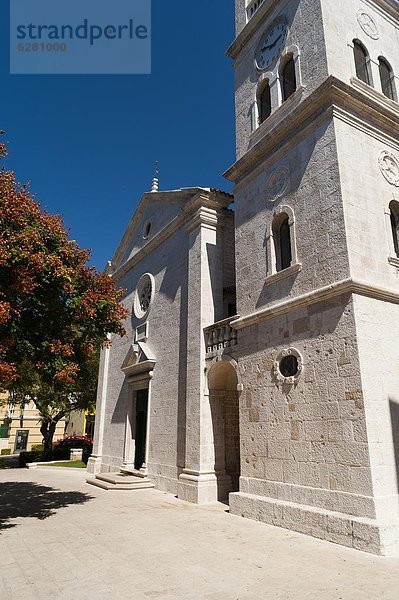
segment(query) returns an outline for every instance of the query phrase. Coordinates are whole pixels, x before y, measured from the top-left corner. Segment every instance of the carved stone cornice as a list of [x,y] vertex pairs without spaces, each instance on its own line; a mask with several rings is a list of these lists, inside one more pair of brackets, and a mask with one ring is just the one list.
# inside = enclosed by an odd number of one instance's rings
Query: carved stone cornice
[[197,210],[201,208],[205,208],[212,209],[219,212],[222,208],[226,208],[232,203],[232,198],[230,195],[223,193],[223,195],[217,195],[211,190],[209,194],[199,193],[194,196],[189,202],[187,202],[183,209],[183,213],[189,213],[193,214]]
[[381,15],[386,15],[390,19],[396,23],[398,22],[399,15],[399,11],[398,0],[364,0],[366,4],[369,4],[373,8],[379,11]]
[[394,144],[399,134],[399,104],[387,102],[378,95],[373,94],[367,89],[367,93],[359,86],[350,85],[330,75],[327,80],[305,99],[283,120],[279,122],[245,153],[224,175],[229,180],[237,183],[257,167],[265,158],[278,150],[286,152],[290,146],[295,145],[304,130],[309,134],[309,129],[318,127],[322,119],[342,118],[355,124],[360,123],[370,132],[382,138],[384,136]]
[[203,227],[207,229],[216,230],[218,222],[218,215],[217,210],[206,206],[200,206],[191,218],[185,225],[188,232],[190,233],[201,227]]
[[392,257],[394,256],[388,258],[388,263],[397,268],[399,268],[399,258],[397,257]]
[[129,380],[138,376],[144,373],[148,374],[151,373],[151,379],[152,373],[156,364],[156,361],[148,360],[149,361],[144,361],[135,365],[132,365],[128,367],[123,368],[122,370],[128,378]]
[[348,278],[296,297],[286,300],[252,313],[230,322],[230,326],[235,329],[240,330],[266,320],[304,308],[313,304],[328,300],[335,297],[347,294],[351,294],[363,296],[377,300],[395,304],[399,304],[399,289],[396,290],[385,288],[352,278]]

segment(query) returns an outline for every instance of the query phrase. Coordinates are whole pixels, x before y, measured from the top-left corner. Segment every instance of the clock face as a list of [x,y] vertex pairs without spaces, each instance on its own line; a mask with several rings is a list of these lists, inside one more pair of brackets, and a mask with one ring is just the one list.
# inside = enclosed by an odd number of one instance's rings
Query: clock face
[[285,44],[287,32],[287,25],[284,23],[278,23],[273,26],[262,38],[255,55],[255,60],[257,68],[261,70],[265,70],[276,61],[279,56],[280,56]]

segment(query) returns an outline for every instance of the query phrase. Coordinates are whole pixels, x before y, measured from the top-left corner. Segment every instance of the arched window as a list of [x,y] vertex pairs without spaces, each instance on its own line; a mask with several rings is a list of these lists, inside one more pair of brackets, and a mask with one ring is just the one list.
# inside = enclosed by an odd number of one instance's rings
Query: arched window
[[368,53],[366,49],[360,41],[354,39],[354,56],[356,71],[356,75],[358,79],[359,79],[368,85],[371,85],[371,80],[369,64],[369,57]]
[[399,258],[399,202],[392,200],[389,206],[390,210],[390,217],[392,232],[394,246],[394,250],[397,258]]
[[282,93],[283,101],[286,101],[296,91],[297,85],[295,67],[295,62],[293,56],[289,54],[281,72]]
[[382,91],[384,95],[392,100],[395,100],[394,81],[394,77],[392,69],[388,62],[382,57],[379,57],[379,69]]
[[271,94],[270,85],[268,81],[262,91],[258,101],[259,103],[259,124],[263,123],[271,114],[272,110],[271,99]]
[[276,265],[276,271],[279,272],[291,266],[292,260],[291,235],[289,218],[286,213],[282,213],[276,217],[273,223],[273,234],[275,251]]

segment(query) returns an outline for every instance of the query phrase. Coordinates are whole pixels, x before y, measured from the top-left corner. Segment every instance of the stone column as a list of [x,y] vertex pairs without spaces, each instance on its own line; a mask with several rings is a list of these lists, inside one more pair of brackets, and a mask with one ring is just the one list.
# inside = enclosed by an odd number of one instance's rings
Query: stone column
[[[104,347],[101,353],[97,398],[93,452],[88,461],[87,470],[89,473],[96,474],[100,472],[101,468],[103,448],[105,418],[106,402],[108,378],[110,354],[110,347]],[[109,341],[112,336],[108,336]]]
[[129,381],[129,393],[128,408],[126,416],[125,431],[124,453],[123,460],[122,469],[127,470],[134,471],[135,443],[135,434],[134,430],[135,426],[134,419],[135,415],[134,412],[135,402],[133,401],[134,389],[132,383]]
[[145,462],[141,470],[146,475],[148,474],[148,470],[150,449],[150,425],[151,421],[150,417],[151,413],[151,408],[152,386],[152,381],[153,373],[152,370],[149,374],[148,391],[147,419],[146,426],[146,443],[145,458]]
[[192,219],[188,222],[189,242],[188,307],[187,336],[187,386],[186,409],[186,457],[185,466],[179,478],[178,496],[182,499],[196,503],[205,503],[217,500],[217,482],[215,473],[212,422],[205,366],[206,350],[203,329],[222,318],[223,302],[223,277],[221,245],[218,241],[218,203],[202,195],[193,200],[198,205]]

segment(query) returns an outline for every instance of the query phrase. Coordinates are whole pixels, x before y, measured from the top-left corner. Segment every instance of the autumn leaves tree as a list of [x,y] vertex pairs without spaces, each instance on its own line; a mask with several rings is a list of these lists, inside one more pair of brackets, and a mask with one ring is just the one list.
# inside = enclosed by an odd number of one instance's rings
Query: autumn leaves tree
[[[116,289],[113,279],[88,266],[89,253],[70,240],[60,218],[47,213],[34,198],[27,187],[17,184],[14,173],[3,167],[0,173],[0,389],[8,390],[14,402],[24,402],[27,396],[33,398],[41,416],[41,429],[47,454],[51,455],[52,441],[57,422],[73,410],[91,407],[95,394],[97,361],[100,347],[108,343],[107,333],[124,334],[123,322],[128,313],[121,303],[122,291]],[[0,143],[0,160],[6,156],[6,145]]]

